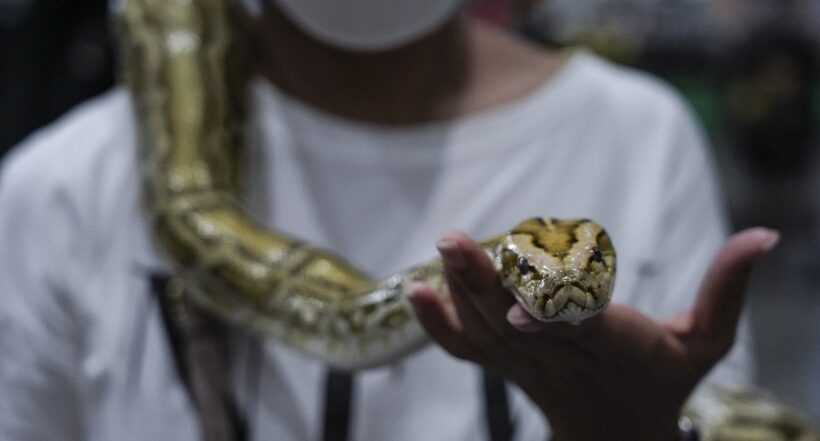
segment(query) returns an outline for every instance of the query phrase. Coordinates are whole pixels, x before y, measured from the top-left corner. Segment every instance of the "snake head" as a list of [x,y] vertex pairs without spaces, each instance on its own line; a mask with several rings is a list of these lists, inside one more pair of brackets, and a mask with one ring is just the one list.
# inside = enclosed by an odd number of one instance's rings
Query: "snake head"
[[605,309],[609,302],[614,282],[616,255],[609,236],[599,224],[585,219],[572,219],[564,220],[533,218],[521,223],[503,237],[496,253],[496,264],[499,269],[504,286],[513,293],[519,303],[534,317],[542,321],[563,321],[576,323]]

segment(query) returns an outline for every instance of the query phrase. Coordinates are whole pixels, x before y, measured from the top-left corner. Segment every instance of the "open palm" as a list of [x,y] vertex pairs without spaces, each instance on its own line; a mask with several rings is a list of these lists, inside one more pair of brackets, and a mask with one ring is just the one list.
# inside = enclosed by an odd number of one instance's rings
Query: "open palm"
[[452,355],[481,364],[495,366],[527,393],[549,420],[557,440],[677,440],[676,423],[682,405],[697,383],[732,346],[743,301],[745,286],[753,263],[776,243],[778,234],[763,228],[753,228],[732,236],[715,256],[692,308],[674,317],[657,321],[628,306],[616,304],[578,326],[562,323],[541,323],[532,318],[503,287],[492,263],[478,244],[462,233],[447,233],[438,243],[455,309],[443,303],[438,293],[425,286],[416,287],[410,297],[419,320],[433,339]]

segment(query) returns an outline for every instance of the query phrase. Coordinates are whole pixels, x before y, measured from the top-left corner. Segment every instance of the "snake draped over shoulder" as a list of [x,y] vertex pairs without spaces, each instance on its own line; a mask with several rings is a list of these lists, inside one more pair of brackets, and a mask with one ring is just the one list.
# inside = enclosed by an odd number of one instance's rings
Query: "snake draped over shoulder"
[[[239,17],[240,6],[229,0],[121,0],[118,27],[125,80],[132,92],[140,135],[143,200],[146,216],[159,247],[167,254],[184,282],[184,295],[214,315],[238,327],[269,334],[336,367],[354,369],[388,363],[428,342],[404,294],[412,284],[423,281],[447,296],[440,260],[434,259],[376,281],[341,258],[303,242],[268,229],[249,214],[241,203],[242,136],[246,105],[245,98],[250,69]],[[526,310],[539,320],[578,322],[605,309],[614,284],[616,257],[610,238],[601,226],[587,219],[551,219],[533,218],[482,244],[499,271],[503,284]],[[748,441],[764,439],[729,430],[729,436],[707,438],[712,441]]]
[[[406,298],[406,292],[413,283],[424,282],[447,295],[440,260],[431,260],[382,280],[374,280],[337,256],[264,227],[242,207],[237,183],[241,149],[243,73],[229,58],[241,52],[227,2],[211,0],[130,0],[124,8],[126,69],[140,117],[146,212],[159,245],[177,266],[194,301],[218,316],[238,326],[272,334],[300,350],[307,351],[340,368],[357,368],[387,363],[427,342]],[[577,322],[604,309],[608,305],[615,275],[615,251],[604,228],[586,219],[564,220],[534,218],[523,222],[508,233],[482,243],[501,273],[505,285],[534,317],[547,321],[556,320]]]

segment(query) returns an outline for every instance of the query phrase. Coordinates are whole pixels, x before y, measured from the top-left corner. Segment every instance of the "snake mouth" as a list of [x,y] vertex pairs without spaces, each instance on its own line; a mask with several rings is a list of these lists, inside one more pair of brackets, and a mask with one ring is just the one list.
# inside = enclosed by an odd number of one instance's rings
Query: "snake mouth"
[[[555,285],[549,293],[545,293],[549,299],[555,299],[559,297],[560,292],[568,289],[575,288],[577,291],[574,292],[580,292],[584,294],[588,294],[588,288],[582,283],[578,281],[573,281],[571,282],[567,282]],[[574,299],[570,296],[570,300]],[[585,306],[580,304],[577,306]]]
[[541,321],[567,321],[573,323],[577,323],[601,310],[606,305],[599,305],[597,299],[589,290],[586,285],[579,281],[571,281],[554,285],[549,291],[545,290],[533,306],[539,314],[532,314]]
[[524,280],[517,278],[518,272],[513,272],[502,279],[502,283],[514,296],[518,302],[535,318],[540,321],[549,322],[561,321],[573,323],[577,323],[602,311],[608,304],[608,297],[601,298],[596,289],[596,285],[580,279],[566,275],[560,278],[546,276],[537,272],[530,272]]

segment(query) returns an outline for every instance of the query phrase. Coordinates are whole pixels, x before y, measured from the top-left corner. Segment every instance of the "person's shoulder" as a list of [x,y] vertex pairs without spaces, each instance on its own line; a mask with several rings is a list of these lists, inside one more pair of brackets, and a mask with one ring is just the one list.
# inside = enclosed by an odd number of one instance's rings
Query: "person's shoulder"
[[135,133],[130,95],[125,89],[117,88],[78,106],[51,124],[35,132],[7,154],[0,166],[0,225],[4,228],[22,229],[21,233],[47,221],[48,228],[63,231],[79,231],[85,228],[96,228],[96,217],[104,213],[113,213],[125,204],[137,204],[138,172]]
[[645,129],[654,123],[691,119],[691,112],[681,94],[665,81],[647,72],[617,64],[588,52],[581,52],[577,57],[579,75],[581,79],[579,86],[585,88],[589,105],[593,106],[607,118],[625,125],[629,128],[637,126]]
[[74,108],[54,122],[33,133],[6,155],[0,168],[0,194],[14,194],[28,199],[59,191],[82,191],[93,186],[104,185],[100,180],[105,177],[113,178],[118,174],[113,171],[122,173],[136,157],[135,148],[135,132],[130,95],[124,88],[115,88]]

